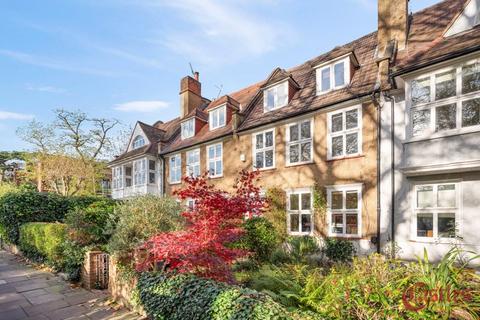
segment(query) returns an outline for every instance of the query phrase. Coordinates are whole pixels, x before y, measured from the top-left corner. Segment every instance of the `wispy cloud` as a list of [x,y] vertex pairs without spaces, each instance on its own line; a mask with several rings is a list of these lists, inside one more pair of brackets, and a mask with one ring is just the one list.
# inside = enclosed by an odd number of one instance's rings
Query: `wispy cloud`
[[33,115],[29,114],[20,113],[4,111],[0,111],[0,120],[31,120],[35,117]]
[[32,91],[44,92],[51,93],[65,93],[66,91],[65,89],[47,85],[37,85],[27,84],[26,87],[27,90]]
[[169,105],[169,103],[164,101],[158,100],[151,100],[149,101],[133,101],[119,104],[115,105],[114,109],[118,111],[127,112],[139,112],[146,113],[158,111],[167,108]]
[[22,63],[56,70],[85,74],[100,76],[116,76],[116,73],[96,68],[92,68],[72,65],[72,64],[49,58],[30,54],[18,51],[8,50],[4,49],[0,49],[0,55],[7,57]]

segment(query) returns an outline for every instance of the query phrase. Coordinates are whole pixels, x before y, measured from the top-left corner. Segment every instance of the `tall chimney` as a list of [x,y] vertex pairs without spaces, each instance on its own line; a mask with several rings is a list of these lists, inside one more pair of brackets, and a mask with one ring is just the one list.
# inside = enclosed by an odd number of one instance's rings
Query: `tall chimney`
[[408,27],[408,0],[378,0],[378,51],[380,55],[383,55],[390,42],[394,39],[397,43],[396,47],[399,50],[403,50],[406,46]]
[[180,86],[180,113],[181,119],[188,115],[191,111],[200,106],[202,102],[201,91],[201,84],[199,81],[199,73],[195,71],[194,78],[187,76],[181,79]]

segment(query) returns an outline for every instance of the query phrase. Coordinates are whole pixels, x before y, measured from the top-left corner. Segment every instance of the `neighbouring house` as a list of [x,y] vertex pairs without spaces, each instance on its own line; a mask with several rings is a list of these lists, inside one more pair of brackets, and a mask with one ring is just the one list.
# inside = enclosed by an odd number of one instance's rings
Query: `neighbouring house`
[[[478,145],[480,134],[479,105],[475,99],[480,86],[480,79],[475,58],[480,42],[478,23],[480,0],[447,0],[414,14],[408,14],[408,0],[379,0],[379,30],[291,68],[275,68],[264,80],[213,100],[203,97],[198,73],[182,79],[180,85],[180,117],[165,123],[158,121],[151,126],[138,121],[127,151],[111,162],[113,197],[118,199],[148,193],[170,195],[181,186],[183,177],[208,172],[212,183],[227,190],[231,189],[238,171],[242,169],[257,169],[261,171],[262,188],[282,188],[287,194],[286,218],[288,231],[291,235],[308,235],[351,239],[361,254],[380,250],[394,240],[402,249],[402,258],[412,258],[426,247],[437,257],[457,235],[465,238],[466,243],[480,243],[480,236],[475,236],[473,223],[476,208],[480,207],[480,149]],[[314,184],[323,191],[327,205],[327,211],[316,215],[313,209]],[[462,226],[460,232],[450,230],[452,225]]]

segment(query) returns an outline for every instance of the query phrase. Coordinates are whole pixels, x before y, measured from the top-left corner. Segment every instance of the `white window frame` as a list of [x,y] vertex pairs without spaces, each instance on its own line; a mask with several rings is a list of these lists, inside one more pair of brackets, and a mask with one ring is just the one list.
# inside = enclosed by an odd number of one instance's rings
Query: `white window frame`
[[186,206],[188,210],[192,210],[195,209],[196,201],[195,199],[189,198],[187,199],[186,200]]
[[[480,124],[467,127],[462,127],[462,105],[464,101],[480,98],[480,90],[470,93],[462,94],[463,78],[462,68],[469,65],[474,64],[480,65],[480,59],[473,59],[450,66],[433,70],[435,71],[426,72],[406,80],[405,85],[405,89],[407,108],[407,136],[409,140],[420,140],[464,133],[480,131]],[[440,100],[436,100],[436,95],[435,76],[439,74],[447,72],[452,70],[456,70],[456,95],[446,98]],[[453,129],[443,130],[436,132],[436,108],[451,104],[456,104],[456,127]],[[430,82],[430,101],[428,102],[413,105],[412,100],[412,82],[418,80],[428,78]],[[421,133],[414,135],[413,128],[413,114],[414,110],[430,110],[430,121],[428,127]]]
[[[351,60],[349,56],[339,59],[320,65],[316,67],[316,82],[317,86],[316,87],[317,95],[325,94],[335,90],[341,89],[348,86],[350,84],[351,64]],[[344,64],[344,85],[335,86],[335,77],[334,66],[343,62]],[[329,69],[329,77],[330,85],[328,90],[322,91],[322,71]]]
[[[137,149],[142,147],[145,146],[146,142],[145,141],[145,137],[143,135],[139,134],[134,137],[132,144],[132,149]],[[140,142],[141,140],[141,144],[137,144]]]
[[146,176],[147,168],[146,158],[145,158],[133,161],[132,171],[133,177],[133,186],[142,186],[147,184]]
[[[314,118],[306,118],[289,123],[285,126],[286,134],[285,147],[286,147],[285,151],[286,157],[286,166],[295,166],[300,165],[309,164],[314,162]],[[310,156],[311,154],[311,159],[306,161],[301,161],[301,144],[306,142],[310,142],[311,148]],[[295,144],[299,144],[299,162],[290,162],[290,146]],[[301,139],[300,134],[301,136],[301,124],[310,120],[310,138],[306,139]],[[299,125],[299,140],[295,141],[290,141],[290,127],[295,125]]]
[[[327,113],[327,160],[342,159],[346,158],[355,157],[362,155],[363,135],[362,110],[362,104],[354,106],[337,110]],[[346,155],[346,135],[352,133],[357,133],[358,135],[357,143],[358,143],[357,149],[357,153],[351,154]],[[333,157],[332,154],[332,139],[339,136],[343,136],[343,148],[342,155]],[[357,120],[357,128],[347,129],[346,126],[346,113],[352,110],[357,110],[358,119]],[[343,126],[342,131],[332,132],[332,117],[339,114],[342,114],[342,121]]]
[[[462,181],[457,179],[457,180],[417,181],[412,186],[412,213],[413,211],[411,222],[411,240],[419,242],[431,242],[454,243],[458,238],[462,236],[462,226],[463,210]],[[455,196],[456,206],[454,207],[438,207],[437,204],[433,207],[429,208],[417,208],[417,189],[420,187],[429,186],[433,186],[433,198],[435,202],[438,200],[438,185],[455,185],[456,198]],[[455,237],[452,238],[448,237],[438,237],[438,215],[442,213],[451,213],[455,212],[455,225],[456,223]],[[421,237],[417,236],[417,214],[425,213],[432,214],[433,220],[433,237]]]
[[[286,207],[287,215],[287,234],[296,236],[305,235],[313,235],[314,233],[315,225],[313,205],[313,195],[312,188],[306,187],[308,188],[300,188],[290,189],[286,190],[287,200],[287,209]],[[309,214],[310,216],[311,227],[309,232],[301,232],[301,216]],[[291,232],[291,222],[290,215],[293,214],[299,214],[299,232]],[[309,192],[310,196],[310,210],[302,210],[301,205],[301,195]],[[299,210],[290,210],[291,205],[290,202],[290,195],[297,194],[299,195]]]
[[[148,175],[147,180],[148,178],[148,184],[153,185],[155,185],[157,182],[157,161],[154,159],[147,159],[148,165]],[[150,166],[150,161],[154,161],[155,162],[154,169],[151,169]],[[154,182],[150,182],[150,174],[154,173]]]
[[123,166],[118,166],[113,168],[112,169],[112,186],[114,190],[124,189],[123,188],[123,170],[124,170]]
[[[201,175],[200,168],[200,148],[195,148],[197,149],[190,150],[186,152],[186,176],[191,177],[189,176],[197,177]],[[198,154],[198,160],[197,162],[189,163],[190,155],[192,154]],[[195,169],[197,169],[197,174],[195,174]]]
[[[253,133],[252,134],[252,166],[254,170],[258,169],[259,170],[265,170],[274,169],[276,166],[276,158],[275,151],[276,153],[275,147],[276,143],[276,132],[275,128],[271,128],[264,130]],[[273,159],[272,166],[268,167],[265,166],[265,152],[272,150],[273,152]],[[256,168],[256,156],[257,152],[263,152],[264,166],[265,167],[260,168]],[[265,147],[265,134],[269,132],[272,132],[273,138],[273,145],[269,147]],[[256,148],[256,136],[261,134],[263,135],[264,147],[259,149]]]
[[[182,174],[181,176],[181,169],[182,165],[181,162],[182,162],[180,153],[173,155],[168,158],[169,168],[169,183],[172,184],[177,184],[181,182]],[[172,166],[171,160],[175,158],[175,166]],[[178,180],[176,179],[177,173],[180,173],[179,176],[180,176]]]
[[[224,104],[209,111],[209,128],[210,130],[214,130],[225,126],[226,124],[226,120],[227,114],[226,109],[226,105]],[[220,114],[223,113],[223,123],[220,123]],[[216,118],[217,125],[214,125],[214,121]]]
[[[362,238],[362,229],[363,189],[363,184],[350,184],[348,185],[335,185],[326,187],[327,193],[327,215],[328,237],[354,238]],[[357,214],[358,231],[357,234],[346,234],[346,214],[353,214]],[[343,233],[332,233],[332,214],[335,213],[342,214],[343,218]],[[346,209],[346,193],[352,191],[357,191],[358,201],[357,209]],[[343,201],[342,208],[344,209],[332,209],[332,192],[343,192],[342,201]]]
[[[208,145],[207,144],[206,150],[207,158],[206,165],[206,169],[210,178],[218,178],[223,177],[224,166],[223,161],[223,142],[218,142],[220,143],[216,143]],[[216,169],[216,164],[219,160],[221,162],[221,166],[222,172],[220,173],[214,172],[216,173],[212,175],[209,168],[209,164],[213,161],[215,164],[215,171]],[[212,159],[211,157],[210,159],[209,148],[213,147],[214,149],[214,153],[216,152],[216,148],[219,144],[221,147],[221,153],[220,157],[215,155]]]
[[[279,109],[289,104],[289,83],[288,79],[283,81],[275,84],[268,87],[263,90],[264,102],[264,113]],[[286,98],[285,103],[280,105],[278,101],[278,88],[281,86],[286,86]],[[271,92],[269,91],[273,91],[274,99],[274,105],[269,110],[268,105],[268,92]]]
[[[181,123],[181,138],[182,140],[190,138],[194,136],[195,134],[195,118],[191,118],[191,119],[186,120]],[[191,132],[190,131],[191,128]]]

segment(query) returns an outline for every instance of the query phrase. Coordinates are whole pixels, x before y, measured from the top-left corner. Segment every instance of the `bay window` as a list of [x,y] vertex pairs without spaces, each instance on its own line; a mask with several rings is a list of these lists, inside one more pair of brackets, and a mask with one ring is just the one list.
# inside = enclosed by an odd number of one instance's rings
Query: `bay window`
[[253,164],[254,168],[259,169],[269,169],[275,167],[275,129],[269,129],[262,132],[255,133],[252,135],[253,153]]
[[268,88],[264,90],[264,113],[269,111],[280,108],[288,104],[288,81],[285,81],[272,87]]
[[312,233],[313,231],[312,196],[311,188],[306,188],[304,189],[295,189],[287,192],[287,207],[288,219],[287,223],[288,229],[289,234],[296,235],[307,235]]
[[112,181],[113,189],[122,189],[123,187],[123,167],[121,166],[117,166],[119,167],[115,167],[111,170],[113,171],[112,177],[113,177]]
[[200,149],[194,149],[196,150],[191,150],[186,152],[186,175],[189,176],[196,177],[200,176]]
[[300,164],[309,163],[313,161],[313,154],[312,156],[313,148],[313,119],[308,119],[293,123],[287,125],[287,142],[286,151],[287,165],[293,165]]
[[169,180],[171,184],[176,183],[180,183],[181,181],[181,154],[177,154],[172,156],[169,158]]
[[154,160],[149,160],[149,184],[155,184],[156,182],[156,161]]
[[335,111],[327,114],[328,119],[327,150],[328,148],[327,159],[333,159],[359,155],[362,151],[362,110],[361,106],[356,106],[351,108],[347,108],[339,111]]
[[144,185],[146,181],[145,179],[146,171],[146,159],[141,159],[139,160],[135,160],[133,163],[134,184],[136,186],[140,185]]
[[210,130],[213,130],[222,127],[224,127],[226,123],[226,106],[224,105],[209,111],[209,126]]
[[344,186],[335,186],[327,187],[327,196],[329,235],[331,236],[348,237],[354,236],[361,237],[361,209],[362,189],[361,185],[346,185]]
[[222,143],[219,143],[207,146],[207,169],[211,178],[220,177],[223,175],[223,147]]

